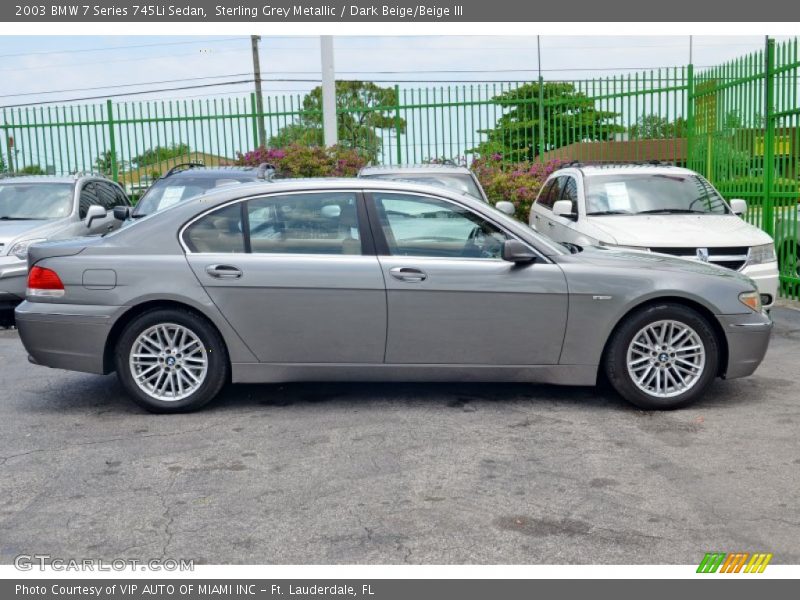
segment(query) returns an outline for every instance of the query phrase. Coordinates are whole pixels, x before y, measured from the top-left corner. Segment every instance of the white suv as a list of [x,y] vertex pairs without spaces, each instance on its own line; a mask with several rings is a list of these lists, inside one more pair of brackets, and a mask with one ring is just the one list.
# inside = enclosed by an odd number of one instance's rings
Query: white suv
[[729,205],[710,183],[695,171],[666,165],[609,165],[587,166],[572,164],[553,173],[544,184],[529,215],[530,226],[555,240],[580,246],[603,245],[663,253],[706,262],[741,272],[754,280],[762,296],[763,305],[768,308],[776,299],[779,277],[773,240],[769,235],[740,219],[748,209],[744,200],[732,200]]

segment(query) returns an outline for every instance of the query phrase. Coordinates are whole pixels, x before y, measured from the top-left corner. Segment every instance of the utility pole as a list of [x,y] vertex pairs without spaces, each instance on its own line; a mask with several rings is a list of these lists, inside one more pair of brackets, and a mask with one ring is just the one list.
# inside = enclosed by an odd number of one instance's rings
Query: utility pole
[[266,147],[266,133],[264,121],[264,110],[262,84],[259,54],[259,42],[261,37],[256,35],[252,35],[251,40],[256,102],[256,109],[257,115],[255,115],[258,125],[258,142],[259,146]]
[[323,126],[324,142],[325,146],[332,146],[337,144],[338,140],[335,79],[333,40],[333,36],[320,36],[321,60],[322,92]]
[[689,64],[693,64],[693,37],[691,34],[689,37]]

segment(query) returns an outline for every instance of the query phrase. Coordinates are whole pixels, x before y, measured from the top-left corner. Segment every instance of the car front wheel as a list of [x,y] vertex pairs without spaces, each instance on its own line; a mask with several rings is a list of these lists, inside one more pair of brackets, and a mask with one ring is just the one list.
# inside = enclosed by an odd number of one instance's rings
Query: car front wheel
[[197,410],[214,398],[227,380],[229,367],[224,342],[214,327],[201,317],[189,311],[177,309],[157,309],[138,316],[127,325],[119,339],[116,351],[116,370],[121,383],[137,404],[149,411],[163,413]]
[[696,311],[680,304],[665,303],[650,306],[631,315],[619,326],[610,340],[605,362],[606,375],[614,388],[627,400],[642,409],[673,409],[687,405],[703,394],[718,373],[719,347],[714,331],[706,318]]

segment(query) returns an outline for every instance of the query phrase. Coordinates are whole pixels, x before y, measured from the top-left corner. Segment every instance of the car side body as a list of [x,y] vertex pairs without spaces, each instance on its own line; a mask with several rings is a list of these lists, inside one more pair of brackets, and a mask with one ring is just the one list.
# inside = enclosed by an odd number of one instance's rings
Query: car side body
[[[713,375],[731,378],[752,374],[765,354],[772,322],[763,312],[744,305],[739,296],[755,292],[752,281],[736,272],[656,254],[594,247],[575,254],[479,200],[438,187],[369,179],[253,183],[222,189],[177,204],[105,237],[32,246],[29,265],[53,271],[63,280],[63,294],[30,295],[16,313],[20,335],[33,363],[102,375],[118,368],[117,347],[128,326],[147,311],[174,309],[189,311],[207,321],[223,340],[232,382],[337,381],[512,381],[594,386],[611,337],[628,315],[665,301],[688,308],[709,322],[720,349],[719,364]],[[438,242],[409,236],[405,253],[391,252],[400,242],[387,238],[386,225],[376,214],[376,205],[398,198],[407,203],[422,202],[456,211],[499,232],[528,258],[501,257],[490,240],[481,252],[449,256],[425,256],[424,245]],[[249,220],[259,213],[253,203],[295,211],[294,205],[320,194],[353,200],[340,211],[321,209],[313,216],[314,222],[336,213],[344,250],[336,254],[325,254],[326,240],[311,234],[293,238],[297,251],[269,253],[278,239],[261,224],[249,226],[263,234],[248,242],[251,252],[229,244],[240,236],[227,224],[207,230],[200,225],[222,219],[223,211],[249,210]],[[425,227],[438,219],[415,218],[393,216],[396,236],[399,222]],[[203,250],[211,235],[221,251]]]

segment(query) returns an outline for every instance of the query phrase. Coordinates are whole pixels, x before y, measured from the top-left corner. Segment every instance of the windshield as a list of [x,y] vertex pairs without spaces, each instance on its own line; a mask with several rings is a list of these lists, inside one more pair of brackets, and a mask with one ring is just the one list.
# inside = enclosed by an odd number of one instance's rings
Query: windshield
[[64,218],[71,214],[73,206],[73,185],[66,183],[0,183],[0,220],[44,220]]
[[484,199],[472,176],[466,173],[451,173],[447,174],[439,173],[391,173],[371,175],[366,175],[367,178],[373,178],[389,180],[399,180],[429,185],[433,185],[447,188],[468,194],[480,200]]
[[132,213],[132,217],[139,218],[164,209],[215,188],[238,184],[256,180],[252,177],[237,177],[225,174],[215,177],[185,177],[160,179],[152,185],[138,203]]
[[696,174],[668,173],[649,174],[616,174],[590,175],[585,178],[586,186],[586,215],[647,214],[730,214],[730,210],[724,200],[716,191],[707,180]]

